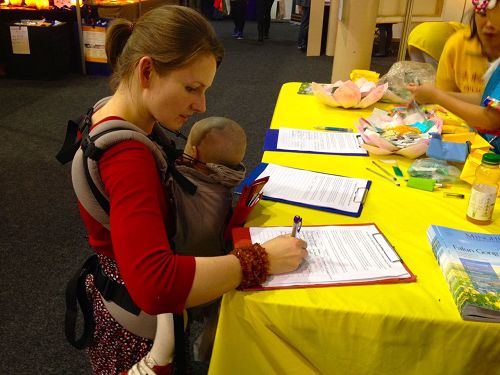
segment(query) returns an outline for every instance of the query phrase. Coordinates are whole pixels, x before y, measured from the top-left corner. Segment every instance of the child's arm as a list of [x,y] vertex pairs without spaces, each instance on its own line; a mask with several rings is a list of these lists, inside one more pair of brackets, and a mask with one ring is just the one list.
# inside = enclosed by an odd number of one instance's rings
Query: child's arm
[[454,92],[446,91],[447,94],[468,103],[477,105],[480,103],[481,99],[481,94],[479,93],[470,93]]
[[438,104],[444,107],[467,122],[470,126],[484,130],[500,130],[500,111],[490,108],[482,107],[479,105],[481,96],[478,94],[474,94],[452,93],[441,90],[430,84],[425,84],[418,86],[409,84],[408,88],[413,94],[416,100],[423,103],[431,103]]

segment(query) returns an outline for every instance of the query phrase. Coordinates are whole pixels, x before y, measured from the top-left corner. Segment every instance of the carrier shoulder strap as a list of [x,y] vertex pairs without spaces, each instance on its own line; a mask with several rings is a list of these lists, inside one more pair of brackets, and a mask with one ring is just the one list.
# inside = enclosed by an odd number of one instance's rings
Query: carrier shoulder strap
[[[72,163],[72,180],[75,191],[80,202],[91,216],[104,226],[109,229],[109,200],[105,192],[104,186],[98,170],[98,161],[103,156],[105,151],[114,145],[126,140],[136,140],[146,145],[153,154],[164,183],[168,177],[167,172],[172,174],[172,177],[178,181],[184,181],[184,186],[190,186],[193,195],[197,188],[188,179],[178,172],[174,165],[175,147],[174,143],[163,141],[164,145],[160,146],[149,138],[146,133],[132,124],[122,120],[109,120],[100,124],[87,135],[83,135],[81,148],[77,150]],[[176,374],[187,374],[187,363],[186,351],[187,343],[184,333],[184,319],[182,314],[173,314],[174,327]],[[161,133],[156,124],[152,135]]]
[[81,204],[92,217],[104,226],[109,229],[109,200],[105,193],[104,186],[98,170],[98,162],[107,149],[125,140],[136,140],[146,145],[155,158],[160,175],[164,184],[170,176],[186,191],[192,195],[196,192],[196,186],[176,169],[175,160],[183,153],[177,149],[174,142],[166,137],[159,124],[154,125],[151,137],[141,129],[124,120],[115,119],[104,121],[91,131],[93,113],[102,107],[110,98],[106,97],[99,101],[82,116],[77,120],[69,120],[64,142],[56,157],[63,165],[72,160],[72,180],[75,192]]
[[[110,147],[126,140],[135,140],[144,144],[151,150],[164,183],[171,176],[181,187],[192,194],[196,193],[196,186],[175,168],[175,160],[181,154],[176,150],[175,143],[165,136],[159,125],[154,126],[152,136],[154,140],[150,139],[146,133],[134,125],[124,120],[107,120],[91,131],[91,120],[93,112],[103,106],[110,98],[104,98],[87,111],[86,115],[75,121],[69,121],[63,146],[56,156],[57,160],[63,164],[73,160],[72,167],[72,183],[78,199],[90,215],[104,226],[109,229],[109,200],[105,192],[104,186],[98,170],[98,161]],[[68,284],[66,299],[67,311],[65,331],[69,341],[74,347],[81,348],[87,346],[92,336],[93,326],[91,306],[86,297],[84,280],[87,274],[95,273],[95,269],[98,265],[97,256],[93,256],[86,263],[82,269]],[[174,330],[176,350],[176,373],[183,374],[187,372],[188,363],[185,350],[187,344],[184,335],[184,322],[182,314],[174,314]],[[77,339],[74,329],[76,322],[76,300],[69,294],[76,290],[78,296],[77,300],[87,317],[84,321],[85,329],[81,337]]]
[[86,114],[81,116],[75,120],[69,120],[67,126],[64,142],[56,156],[56,159],[63,165],[71,161],[81,144],[81,135],[90,131],[91,125],[91,120],[93,113],[104,105],[108,101],[110,97],[105,97],[97,102],[94,106],[88,109]]
[[113,119],[102,123],[91,131],[88,135],[82,134],[81,148],[77,150],[73,159],[71,175],[74,189],[79,201],[90,215],[105,227],[109,229],[109,200],[105,192],[105,188],[99,173],[98,166],[98,162],[107,149],[121,142],[128,140],[135,140],[140,142],[147,146],[154,156],[161,176],[167,176],[168,163],[165,155],[161,148],[150,139],[144,131],[132,124],[123,120],[117,120]]

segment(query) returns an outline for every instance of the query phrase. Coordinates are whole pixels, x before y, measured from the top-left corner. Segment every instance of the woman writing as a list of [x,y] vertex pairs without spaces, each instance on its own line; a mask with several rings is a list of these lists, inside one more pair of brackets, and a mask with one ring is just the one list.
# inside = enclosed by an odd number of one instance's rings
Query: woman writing
[[[287,236],[281,236],[259,245],[255,244],[248,248],[235,250],[228,255],[208,258],[175,255],[170,246],[174,209],[164,186],[151,151],[139,141],[130,140],[121,142],[109,148],[99,162],[98,167],[110,203],[109,230],[93,218],[80,203],[80,212],[88,232],[90,244],[98,255],[100,268],[107,277],[124,286],[133,301],[141,311],[138,318],[170,312],[179,314],[187,307],[206,303],[237,287],[261,283],[268,274],[284,273],[295,270],[307,254],[305,241]],[[194,113],[204,112],[206,108],[205,95],[214,80],[217,67],[223,56],[223,50],[210,24],[194,10],[178,6],[165,6],[148,12],[134,24],[125,20],[118,20],[109,28],[106,43],[108,59],[113,68],[112,85],[115,91],[106,103],[92,114],[92,128],[110,119],[123,119],[150,135],[156,122],[170,130],[178,131]],[[121,311],[109,301],[105,301],[94,284],[94,277],[89,275],[86,281],[87,293],[91,300],[95,329],[88,351],[94,374],[116,374],[126,370],[148,353],[154,334],[154,326],[149,330],[140,324],[126,327],[119,323],[128,320],[117,313]]]

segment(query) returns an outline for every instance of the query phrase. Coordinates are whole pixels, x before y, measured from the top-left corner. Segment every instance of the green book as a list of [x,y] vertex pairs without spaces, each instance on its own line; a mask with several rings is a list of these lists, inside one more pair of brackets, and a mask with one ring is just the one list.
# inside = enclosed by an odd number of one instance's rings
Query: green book
[[500,322],[500,234],[487,234],[458,230],[441,226],[431,225],[427,232],[428,238],[430,243],[462,318],[466,320],[493,322]]

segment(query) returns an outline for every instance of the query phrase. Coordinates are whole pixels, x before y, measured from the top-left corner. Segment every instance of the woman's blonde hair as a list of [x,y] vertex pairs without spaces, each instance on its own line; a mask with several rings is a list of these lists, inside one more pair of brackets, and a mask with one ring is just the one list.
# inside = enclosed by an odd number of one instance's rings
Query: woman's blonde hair
[[112,22],[107,32],[106,39],[106,54],[113,71],[111,79],[111,88],[116,89],[121,81],[128,81],[141,58],[147,56],[152,58],[155,71],[161,75],[172,70],[180,68],[190,63],[196,58],[205,54],[212,54],[219,65],[223,57],[224,50],[209,22],[195,10],[187,7],[172,5],[168,5],[153,9],[139,18],[136,23],[123,19],[117,19]]

